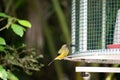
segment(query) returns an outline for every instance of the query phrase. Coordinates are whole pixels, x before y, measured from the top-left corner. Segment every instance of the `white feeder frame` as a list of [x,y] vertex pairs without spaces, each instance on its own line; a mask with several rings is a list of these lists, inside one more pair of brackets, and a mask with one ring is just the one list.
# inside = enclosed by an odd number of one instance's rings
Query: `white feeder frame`
[[[107,17],[106,13],[107,9],[106,6],[107,0],[102,0],[102,13],[101,11],[102,16],[101,33],[101,42],[102,48],[100,49],[94,49],[88,50],[88,33],[87,29],[88,23],[88,0],[72,0],[72,4],[71,23],[72,28],[71,29],[71,33],[72,45],[76,45],[71,47],[72,51],[70,52],[73,53],[64,59],[67,60],[79,62],[81,62],[83,61],[87,63],[96,63],[113,64],[120,64],[120,47],[116,48],[106,48],[106,27],[107,29],[106,25]],[[111,72],[120,73],[120,68],[108,67],[76,67],[76,72]],[[116,22],[114,27],[113,42],[113,47],[114,45],[115,44],[120,44],[120,9],[118,9],[116,17]],[[78,3],[79,5],[80,3],[79,8],[76,7]],[[79,34],[77,35],[76,31],[79,31]],[[76,8],[80,10],[78,10],[76,11]],[[75,2],[78,1],[79,3]],[[77,12],[78,11],[78,14]]]

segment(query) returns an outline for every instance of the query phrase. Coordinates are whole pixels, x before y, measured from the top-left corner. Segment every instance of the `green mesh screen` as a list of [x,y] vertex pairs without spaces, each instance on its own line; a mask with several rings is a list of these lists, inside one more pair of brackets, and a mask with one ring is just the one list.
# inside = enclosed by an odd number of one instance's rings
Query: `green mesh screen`
[[72,49],[72,53],[74,53],[75,51],[79,51],[96,50],[105,49],[109,48],[107,46],[111,44],[120,44],[120,40],[119,35],[120,35],[119,31],[120,25],[119,18],[120,20],[120,0],[72,0],[72,8],[71,19],[72,33],[71,37],[72,41],[72,44],[76,46],[73,46]]

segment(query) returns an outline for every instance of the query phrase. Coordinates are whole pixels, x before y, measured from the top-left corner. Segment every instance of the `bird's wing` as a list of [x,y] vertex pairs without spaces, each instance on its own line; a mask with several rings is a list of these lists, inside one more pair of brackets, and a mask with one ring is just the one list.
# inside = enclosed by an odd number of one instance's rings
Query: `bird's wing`
[[65,50],[61,48],[60,50],[59,48],[58,54],[60,54]]

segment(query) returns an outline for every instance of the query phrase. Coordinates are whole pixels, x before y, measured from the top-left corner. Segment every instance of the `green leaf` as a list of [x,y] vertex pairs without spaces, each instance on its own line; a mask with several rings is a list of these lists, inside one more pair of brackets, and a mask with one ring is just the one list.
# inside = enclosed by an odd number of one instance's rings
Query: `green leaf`
[[28,28],[32,28],[30,27],[32,26],[30,22],[26,20],[19,20],[18,18],[18,22],[19,24]]
[[7,79],[8,76],[6,71],[1,65],[0,67],[0,78],[4,80],[8,80]]
[[19,80],[14,74],[9,71],[7,71],[8,77],[9,80]]
[[22,28],[23,27],[17,24],[12,24],[11,27],[14,32],[21,37],[22,37],[24,33],[24,29]]
[[0,37],[0,45],[6,45],[6,43],[4,38]]
[[0,46],[0,52],[4,51],[5,49],[5,47],[4,46]]
[[0,15],[0,17],[6,17],[4,18],[9,17],[9,16],[4,13],[1,12]]

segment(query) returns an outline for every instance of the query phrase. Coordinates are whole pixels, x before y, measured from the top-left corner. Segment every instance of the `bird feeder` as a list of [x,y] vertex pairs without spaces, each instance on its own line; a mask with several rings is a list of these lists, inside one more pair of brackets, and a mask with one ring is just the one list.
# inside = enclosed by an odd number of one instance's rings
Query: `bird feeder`
[[[120,0],[72,0],[71,19],[71,41],[72,45],[71,49],[71,53],[68,57],[64,58],[67,60],[79,62],[91,63],[95,63],[112,64],[120,64]],[[108,67],[76,67],[76,72],[113,72],[120,73],[120,68]]]

